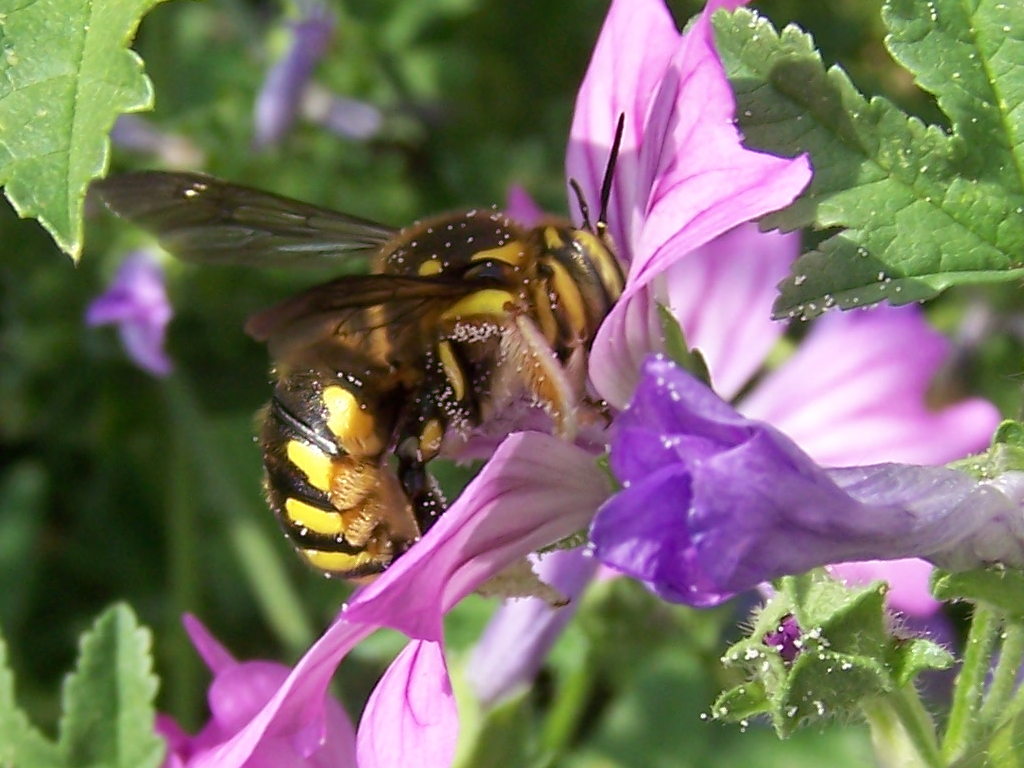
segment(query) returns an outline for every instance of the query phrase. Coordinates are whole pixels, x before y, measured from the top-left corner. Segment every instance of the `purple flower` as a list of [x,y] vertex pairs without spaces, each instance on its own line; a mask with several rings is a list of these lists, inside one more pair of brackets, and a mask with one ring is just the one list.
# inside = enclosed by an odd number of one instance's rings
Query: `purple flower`
[[[608,215],[610,230],[629,271],[626,294],[602,327],[591,354],[590,375],[596,390],[613,405],[622,408],[635,388],[645,356],[666,349],[656,304],[667,305],[708,363],[716,390],[728,398],[737,395],[761,368],[786,326],[770,319],[775,289],[799,251],[799,234],[762,233],[744,221],[786,204],[806,182],[809,170],[802,159],[787,160],[745,151],[732,123],[733,97],[710,42],[705,15],[682,37],[661,1],[613,2],[579,95],[567,156],[567,177],[578,179],[591,206],[600,196],[600,185],[618,115],[625,114],[625,134],[614,176]],[[816,457],[837,465],[866,461],[947,461],[984,446],[999,418],[992,405],[976,399],[934,413],[924,406],[925,390],[949,349],[942,337],[930,330],[914,308],[828,317],[819,322],[798,353],[745,399],[743,409],[774,411],[774,418]],[[481,700],[494,701],[531,679],[576,603],[557,609],[533,598],[509,601],[499,610],[471,659],[469,676]],[[573,599],[581,593],[594,569],[593,562],[577,557],[559,565],[564,594]],[[936,605],[926,590],[898,586],[891,595],[891,605],[903,610]],[[860,416],[871,414],[870,429],[861,428]],[[837,375],[846,386],[835,387]]]
[[824,470],[790,439],[766,423],[746,419],[704,386],[666,359],[656,356],[646,362],[640,384],[628,409],[615,422],[610,464],[625,488],[605,504],[595,518],[590,534],[598,558],[639,580],[668,600],[703,606],[717,604],[737,592],[779,576],[847,560],[923,557],[950,569],[966,569],[997,561],[1015,566],[1024,563],[1024,520],[1018,503],[994,483],[979,483],[963,473],[945,468],[890,464]]
[[167,297],[162,270],[147,252],[139,251],[130,254],[121,265],[107,290],[93,301],[87,309],[85,321],[90,326],[116,324],[119,328],[122,342],[129,356],[139,367],[156,376],[163,377],[170,373],[172,365],[163,348],[167,326],[172,316],[172,309]]
[[[567,178],[577,180],[591,206],[601,199],[601,183],[619,117],[624,115],[624,130],[607,212],[609,231],[628,272],[626,291],[600,330],[591,354],[590,377],[600,395],[619,408],[627,401],[641,360],[664,345],[654,302],[661,301],[678,311],[716,308],[722,314],[702,325],[701,348],[715,346],[708,360],[732,359],[737,343],[748,356],[732,369],[741,381],[755,371],[782,329],[767,320],[775,285],[796,253],[795,236],[763,235],[741,224],[789,204],[811,178],[806,158],[786,159],[747,150],[733,122],[734,98],[713,45],[709,17],[717,8],[735,8],[738,2],[710,2],[686,34],[681,34],[662,0],[613,0],[579,93],[567,151]],[[574,612],[575,601],[557,610],[533,598],[513,601],[502,608],[473,657],[469,673],[482,700],[494,701],[533,677],[552,641]],[[594,570],[594,564],[576,554],[557,560],[557,586],[570,599],[579,596]],[[738,335],[711,343],[717,327],[737,330],[736,318],[753,316],[752,300],[764,305],[763,319],[751,320]],[[509,207],[537,213],[517,195]],[[682,274],[666,288],[665,275]],[[569,190],[569,208],[576,208],[576,195]]]
[[233,728],[214,743],[195,750],[184,764],[191,768],[240,768],[273,752],[283,740],[316,746],[329,737],[325,692],[339,663],[356,644],[378,628],[389,627],[403,632],[412,639],[378,684],[362,716],[356,735],[356,755],[359,768],[380,768],[412,765],[447,766],[453,758],[458,721],[443,654],[442,616],[461,599],[520,557],[583,528],[609,491],[606,480],[587,453],[553,437],[535,432],[511,435],[485,467],[423,539],[374,582],[362,588],[254,715],[232,722]]
[[775,631],[765,635],[763,641],[765,645],[777,651],[785,663],[791,664],[800,652],[802,631],[794,615],[790,614],[783,617]]
[[292,126],[308,82],[316,65],[326,50],[333,32],[333,17],[325,5],[315,0],[299,3],[304,12],[303,18],[291,25],[291,42],[285,54],[268,72],[255,106],[254,142],[255,148],[265,148],[279,142]]

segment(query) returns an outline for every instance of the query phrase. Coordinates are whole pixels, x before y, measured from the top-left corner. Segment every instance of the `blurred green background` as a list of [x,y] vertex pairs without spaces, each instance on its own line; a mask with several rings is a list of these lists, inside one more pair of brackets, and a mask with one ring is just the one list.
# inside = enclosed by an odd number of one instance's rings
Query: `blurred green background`
[[[253,418],[269,391],[266,352],[240,331],[246,315],[329,275],[196,267],[165,261],[175,315],[167,342],[176,370],[168,380],[156,380],[128,362],[114,330],[85,328],[84,309],[105,286],[126,252],[145,243],[142,234],[96,209],[89,216],[85,257],[74,267],[34,222],[20,221],[4,201],[0,213],[0,626],[9,644],[19,700],[50,731],[57,715],[59,678],[72,666],[78,634],[113,600],[126,599],[154,632],[161,707],[192,729],[203,721],[206,675],[180,627],[181,612],[195,612],[238,657],[293,661],[337,610],[348,588],[312,573],[294,557],[263,502]],[[156,87],[156,109],[144,119],[185,142],[184,165],[198,170],[396,225],[436,211],[502,202],[509,183],[522,184],[548,211],[565,212],[563,154],[575,96],[606,8],[605,0],[355,0],[329,3],[337,18],[333,40],[313,79],[330,92],[377,106],[385,116],[382,131],[367,142],[345,139],[301,119],[278,146],[261,152],[251,150],[253,104],[267,70],[286,48],[295,6],[257,0],[169,0],[145,18],[135,44]],[[575,766],[801,766],[870,764],[867,737],[858,726],[812,731],[783,744],[756,724],[744,731],[701,721],[722,681],[717,659],[741,616],[734,608],[706,613],[665,606],[625,581],[594,590],[533,690],[494,715],[474,748],[473,765],[553,764]],[[840,61],[864,90],[887,95],[931,122],[940,118],[933,104],[886,55],[876,0],[832,1],[768,0],[753,5],[779,25],[795,21],[814,34],[827,62]],[[956,387],[979,389],[1012,411],[1021,343],[1001,336],[965,352],[946,376]],[[355,714],[402,639],[383,632],[359,648],[342,667],[338,691]],[[456,667],[495,605],[474,596],[450,617],[449,638]],[[947,296],[934,310],[936,321],[950,332],[977,297],[966,293]],[[162,158],[114,147],[113,170],[166,166]],[[983,295],[989,306],[1012,307],[1009,289]],[[701,4],[672,2],[682,24]],[[465,481],[464,473],[444,471],[450,489]]]

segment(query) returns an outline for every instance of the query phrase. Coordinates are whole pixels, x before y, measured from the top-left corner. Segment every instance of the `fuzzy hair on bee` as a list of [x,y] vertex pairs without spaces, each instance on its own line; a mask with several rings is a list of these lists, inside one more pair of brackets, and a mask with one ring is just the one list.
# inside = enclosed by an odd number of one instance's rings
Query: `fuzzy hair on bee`
[[335,264],[354,255],[370,255],[370,274],[345,276],[317,285],[249,318],[245,331],[267,345],[273,364],[274,390],[260,417],[267,501],[302,558],[326,574],[357,580],[381,573],[429,529],[446,507],[427,466],[454,437],[464,437],[519,399],[547,411],[557,433],[572,439],[585,394],[586,356],[602,321],[623,291],[624,277],[603,226],[618,138],[606,172],[598,221],[593,226],[578,187],[584,226],[553,218],[527,228],[497,210],[467,210],[429,218],[399,230],[363,219],[196,173],[145,171],[112,176],[93,185],[112,212],[154,233],[162,246],[181,259],[207,264],[233,264],[266,267]]

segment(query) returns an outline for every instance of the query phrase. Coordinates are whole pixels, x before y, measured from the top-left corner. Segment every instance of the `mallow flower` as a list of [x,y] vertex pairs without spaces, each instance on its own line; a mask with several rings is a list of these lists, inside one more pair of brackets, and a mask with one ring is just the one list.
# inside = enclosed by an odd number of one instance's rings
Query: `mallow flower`
[[598,511],[590,531],[596,557],[641,581],[666,599],[700,606],[717,604],[735,593],[785,574],[799,573],[830,563],[852,560],[921,557],[950,570],[964,570],[999,563],[1019,567],[1024,565],[1024,515],[1021,510],[1019,473],[1010,473],[996,481],[982,482],[951,468],[891,463],[824,469],[784,434],[766,423],[744,417],[705,386],[661,355],[646,360],[636,394],[613,428],[610,466],[624,487]]
[[164,349],[166,329],[173,313],[167,294],[162,270],[151,254],[145,251],[135,251],[125,258],[107,289],[90,304],[85,315],[86,325],[93,326],[112,324],[117,326],[126,352],[136,365],[155,376],[162,377],[170,373],[172,364]]
[[[539,432],[510,434],[484,468],[427,534],[373,583],[361,589],[260,710],[231,735],[188,759],[189,768],[239,768],[259,756],[270,740],[297,739],[308,748],[323,731],[325,690],[339,662],[356,643],[379,627],[392,627],[412,639],[379,682],[361,717],[355,742],[359,768],[414,765],[445,766],[452,759],[458,722],[443,653],[443,614],[464,596],[525,555],[586,527],[610,489],[591,452]],[[810,180],[807,159],[779,158],[745,149],[732,121],[733,97],[712,43],[709,16],[718,7],[734,7],[735,2],[711,2],[685,35],[681,35],[660,0],[614,0],[579,98],[591,106],[592,124],[574,122],[569,155],[588,148],[584,159],[601,156],[601,169],[575,174],[594,202],[619,113],[627,117],[609,219],[631,272],[624,311],[643,288],[678,259],[742,223],[788,204]],[[614,347],[615,333],[607,333],[603,344]],[[610,116],[598,121],[599,108]]]
[[[762,233],[742,219],[759,216],[750,207],[767,194],[775,206],[807,177],[801,158],[787,162],[747,152],[741,171],[729,165],[743,151],[731,122],[734,102],[723,75],[712,76],[713,53],[695,70],[683,66],[686,45],[660,2],[613,3],[579,94],[567,154],[567,177],[577,179],[587,200],[597,199],[618,114],[625,116],[625,134],[611,189],[608,226],[629,274],[625,295],[601,328],[592,350],[589,373],[596,391],[615,408],[623,408],[635,389],[645,356],[666,349],[657,304],[666,306],[707,361],[716,391],[731,399],[747,388],[786,328],[770,319],[775,287],[799,252],[799,234]],[[934,412],[924,404],[928,385],[950,348],[913,307],[827,316],[817,323],[791,360],[756,384],[739,404],[742,411],[773,422],[818,460],[835,466],[873,461],[946,462],[983,447],[999,419],[995,407],[977,398]],[[489,704],[531,680],[578,602],[556,609],[532,597],[508,601],[495,616],[471,658],[468,676],[479,699]],[[938,606],[927,590],[928,563],[913,560],[840,566],[841,575],[852,580],[891,579],[890,604],[898,610],[926,615]],[[542,559],[537,569],[569,598],[579,596],[598,564],[578,551]],[[669,83],[681,84],[677,103],[670,109],[664,96]],[[531,212],[520,191],[510,197],[510,207]],[[730,225],[707,237],[711,221]],[[707,30],[698,22],[688,35],[698,36]]]

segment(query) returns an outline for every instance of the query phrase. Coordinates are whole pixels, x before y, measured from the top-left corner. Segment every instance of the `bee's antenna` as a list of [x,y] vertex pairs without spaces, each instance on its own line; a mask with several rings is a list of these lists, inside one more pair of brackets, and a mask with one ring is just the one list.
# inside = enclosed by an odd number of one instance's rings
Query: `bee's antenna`
[[593,229],[589,219],[589,208],[587,204],[582,190],[576,179],[570,177],[569,183],[577,198],[579,207],[583,220],[583,227],[588,230]]
[[613,142],[601,187],[600,208],[598,223],[600,229],[607,221],[607,209],[612,189],[613,175],[624,131],[624,113],[620,113]]

